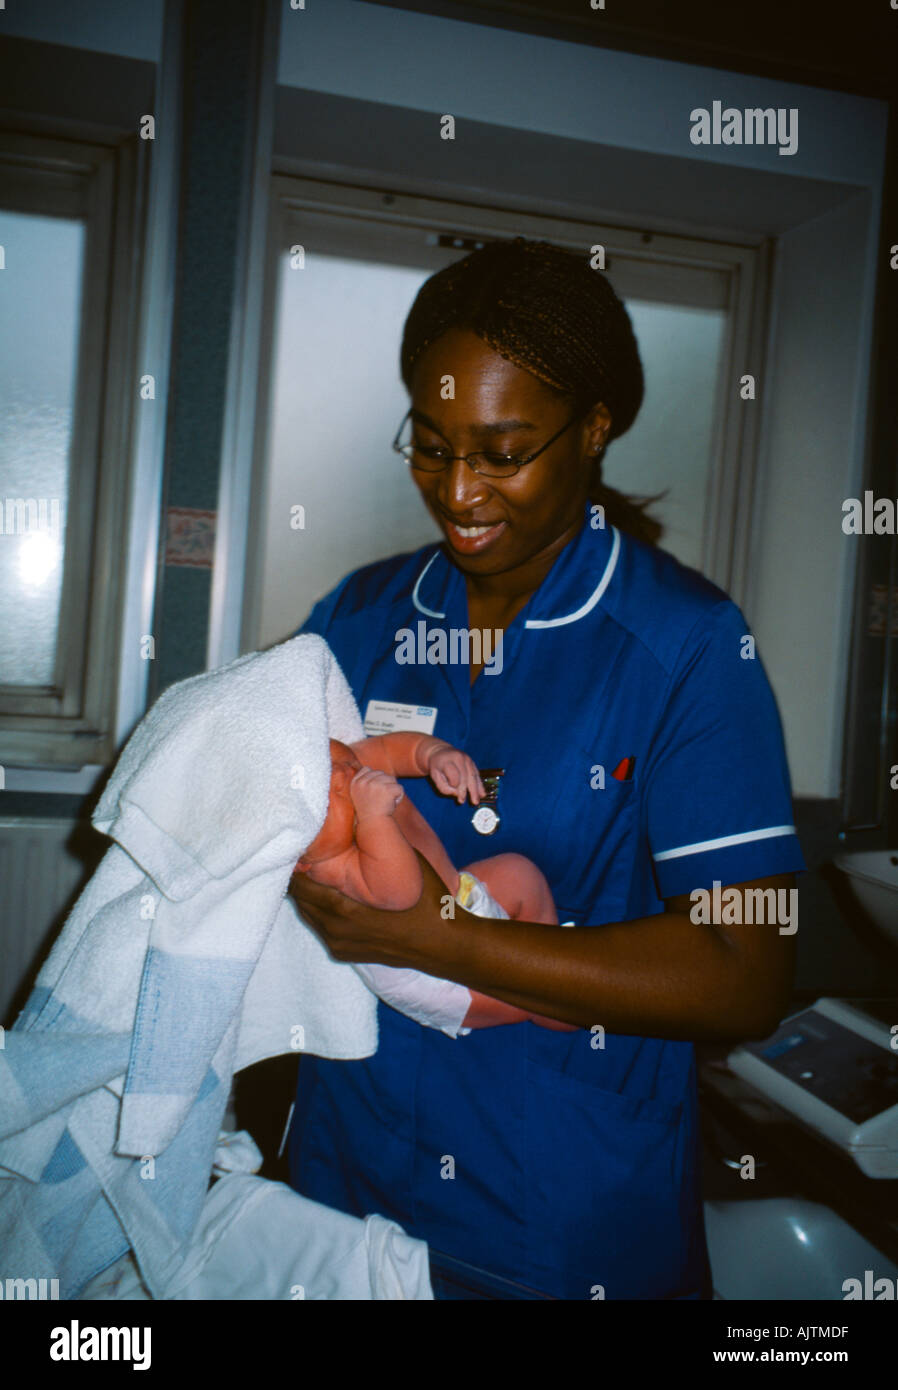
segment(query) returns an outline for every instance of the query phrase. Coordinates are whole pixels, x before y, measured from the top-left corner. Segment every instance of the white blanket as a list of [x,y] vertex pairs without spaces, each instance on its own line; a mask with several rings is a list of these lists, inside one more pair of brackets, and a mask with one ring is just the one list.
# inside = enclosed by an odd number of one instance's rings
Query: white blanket
[[[284,1185],[252,1176],[264,1160],[250,1135],[244,1131],[221,1135],[213,1171],[219,1179],[208,1194],[183,1261],[162,1295],[167,1300],[432,1300],[427,1243],[407,1235],[398,1224],[375,1213],[360,1220],[304,1197]],[[151,1297],[129,1252],[86,1285],[80,1299],[105,1301],[146,1300]]]

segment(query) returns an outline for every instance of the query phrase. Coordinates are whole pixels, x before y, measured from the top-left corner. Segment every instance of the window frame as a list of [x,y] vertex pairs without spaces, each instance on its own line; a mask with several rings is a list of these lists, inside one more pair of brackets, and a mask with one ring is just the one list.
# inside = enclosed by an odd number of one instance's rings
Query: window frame
[[136,134],[110,145],[4,129],[0,131],[1,206],[8,211],[84,220],[85,233],[65,538],[64,570],[60,605],[56,667],[51,687],[0,686],[0,764],[8,768],[68,769],[112,762],[115,752],[122,609],[125,595],[131,448],[138,397],[136,342],[141,251],[140,206],[147,170],[147,157]]

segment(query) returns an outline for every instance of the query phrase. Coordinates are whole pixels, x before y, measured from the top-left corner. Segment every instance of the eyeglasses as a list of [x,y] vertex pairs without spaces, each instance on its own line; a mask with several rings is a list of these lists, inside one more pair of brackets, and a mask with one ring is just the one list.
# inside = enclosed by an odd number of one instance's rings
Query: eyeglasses
[[399,439],[412,412],[411,408],[405,416],[391,447],[399,453],[415,468],[421,471],[435,472],[440,471],[457,458],[461,458],[477,473],[493,477],[510,477],[515,475],[521,467],[533,461],[578,420],[584,418],[583,412],[570,420],[538,450],[525,456],[520,456],[483,452],[476,452],[465,456],[453,455],[449,449],[436,446],[424,446],[412,443],[399,444]]

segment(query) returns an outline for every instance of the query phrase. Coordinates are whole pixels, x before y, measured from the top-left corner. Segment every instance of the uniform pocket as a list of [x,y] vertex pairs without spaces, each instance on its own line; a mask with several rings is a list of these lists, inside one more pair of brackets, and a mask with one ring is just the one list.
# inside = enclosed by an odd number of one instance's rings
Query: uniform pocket
[[564,749],[555,767],[557,791],[545,819],[546,855],[553,859],[546,871],[554,887],[559,921],[580,924],[619,921],[626,918],[637,852],[639,785],[635,779],[620,782],[611,776],[611,759],[604,759],[593,747],[576,742]]
[[682,1106],[610,1092],[528,1058],[525,1115],[527,1229],[530,1244],[528,1265],[539,1286],[565,1290],[560,1296],[571,1299],[665,1299],[684,1292],[687,1240],[683,1217],[683,1126]]

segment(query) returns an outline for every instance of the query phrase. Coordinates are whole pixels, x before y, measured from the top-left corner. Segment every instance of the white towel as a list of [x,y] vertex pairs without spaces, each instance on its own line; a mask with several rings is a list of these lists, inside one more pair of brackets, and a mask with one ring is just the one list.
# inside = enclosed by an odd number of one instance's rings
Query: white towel
[[330,779],[329,737],[350,741],[364,737],[358,708],[341,669],[323,638],[305,633],[267,651],[245,655],[219,669],[181,681],[160,696],[127,743],[92,818],[94,824],[128,850],[138,850],[137,860],[170,900],[183,901],[205,886],[209,878],[223,879],[267,847],[280,831],[290,830],[293,843],[305,848],[321,828],[327,811]]
[[[92,817],[95,826],[112,837],[152,881],[135,891],[131,925],[137,927],[137,897],[153,915],[148,943],[154,955],[142,973],[141,995],[156,988],[160,1008],[138,1016],[116,1153],[157,1154],[179,1129],[212,1056],[207,1044],[187,1061],[183,1045],[178,1069],[190,1085],[163,1089],[173,1019],[197,1004],[205,964],[215,973],[216,1046],[242,997],[231,1071],[292,1049],[335,1058],[362,1058],[376,1051],[376,1006],[350,966],[334,961],[285,894],[295,861],[324,825],[330,781],[329,737],[349,741],[363,736],[358,708],[342,672],[324,640],[310,633],[174,685],[162,694],[127,744]],[[37,983],[53,987],[57,1002],[69,1003],[72,992],[83,1018],[86,994],[104,975],[102,1007],[87,1016],[116,1030],[128,1019],[111,1018],[116,999],[115,960],[103,944],[86,973],[56,981],[49,960]],[[179,958],[190,961],[180,980],[194,995],[193,1004],[176,996],[171,964]],[[126,868],[110,851],[110,877]],[[138,1080],[142,1065],[149,1075],[144,1085]]]

